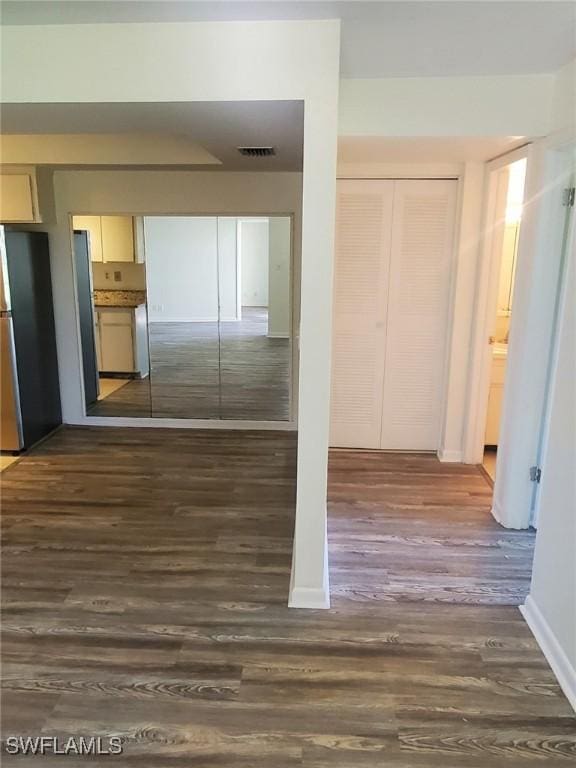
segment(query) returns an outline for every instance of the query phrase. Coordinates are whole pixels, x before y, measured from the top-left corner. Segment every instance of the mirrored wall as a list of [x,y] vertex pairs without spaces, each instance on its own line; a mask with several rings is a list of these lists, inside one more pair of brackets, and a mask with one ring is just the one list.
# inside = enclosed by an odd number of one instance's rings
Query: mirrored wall
[[292,316],[291,217],[104,216],[72,216],[76,277],[86,411],[89,416],[111,417],[265,421],[284,421],[290,419],[291,337]]

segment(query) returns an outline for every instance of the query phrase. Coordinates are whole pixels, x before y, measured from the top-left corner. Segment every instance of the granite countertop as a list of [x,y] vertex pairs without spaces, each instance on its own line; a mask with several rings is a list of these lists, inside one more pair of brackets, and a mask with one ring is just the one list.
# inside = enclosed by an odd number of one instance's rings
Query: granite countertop
[[146,303],[147,298],[145,290],[94,290],[93,293],[94,306],[100,307],[136,308],[141,305]]

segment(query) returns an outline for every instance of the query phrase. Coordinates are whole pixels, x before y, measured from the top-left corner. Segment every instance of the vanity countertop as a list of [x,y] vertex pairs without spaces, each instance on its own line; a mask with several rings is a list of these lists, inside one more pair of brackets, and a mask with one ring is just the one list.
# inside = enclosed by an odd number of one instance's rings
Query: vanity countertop
[[94,304],[96,307],[125,308],[135,308],[146,303],[146,290],[94,290],[93,294]]
[[508,344],[501,342],[496,342],[493,346],[493,357],[499,359],[507,359],[507,354]]

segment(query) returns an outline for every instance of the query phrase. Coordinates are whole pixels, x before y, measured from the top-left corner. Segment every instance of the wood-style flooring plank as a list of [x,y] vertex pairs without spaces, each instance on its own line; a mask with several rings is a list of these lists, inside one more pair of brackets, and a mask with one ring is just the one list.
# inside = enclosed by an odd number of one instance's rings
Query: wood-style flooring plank
[[533,534],[499,529],[489,514],[490,492],[474,468],[444,467],[431,457],[332,454],[329,512],[334,607],[329,612],[287,609],[295,502],[296,436],[289,433],[134,429],[66,428],[2,474],[3,540],[3,735],[120,736],[124,754],[97,758],[3,756],[2,764],[25,767],[94,765],[124,768],[345,768],[512,768],[569,766],[576,760],[576,718],[517,608],[529,574]]

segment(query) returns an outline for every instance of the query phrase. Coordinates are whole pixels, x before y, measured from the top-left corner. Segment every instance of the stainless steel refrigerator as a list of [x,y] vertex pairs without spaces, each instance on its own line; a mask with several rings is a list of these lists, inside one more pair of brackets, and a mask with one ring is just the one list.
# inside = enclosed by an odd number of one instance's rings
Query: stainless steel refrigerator
[[48,238],[47,233],[7,231],[0,225],[0,363],[1,367],[0,396],[0,451],[17,452],[30,447],[48,434],[61,423],[61,413]]

